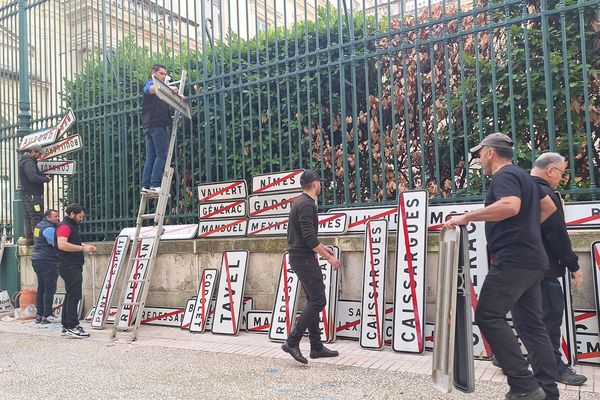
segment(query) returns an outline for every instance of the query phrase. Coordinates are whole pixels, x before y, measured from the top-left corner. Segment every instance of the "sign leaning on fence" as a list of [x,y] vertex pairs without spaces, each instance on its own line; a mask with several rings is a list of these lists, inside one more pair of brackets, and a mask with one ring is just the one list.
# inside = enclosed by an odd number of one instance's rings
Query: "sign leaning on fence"
[[44,161],[38,162],[38,166],[41,172],[45,174],[52,175],[74,175],[76,172],[76,162],[69,160],[65,160],[63,161]]
[[102,287],[101,287],[95,308],[91,323],[92,328],[99,329],[104,329],[108,316],[108,311],[110,311],[112,300],[115,290],[115,286],[117,282],[122,265],[129,246],[129,237],[122,235],[117,237],[114,244]]
[[384,342],[385,284],[387,257],[387,239],[388,237],[387,220],[375,220],[367,222],[365,237],[365,244],[363,264],[363,284],[361,314],[360,347],[374,349],[382,349]]
[[19,148],[20,151],[26,150],[34,145],[46,146],[51,144],[68,132],[74,125],[76,121],[73,111],[69,109],[68,111],[56,127],[47,128],[27,135],[22,138]]
[[424,291],[425,281],[427,226],[427,190],[401,192],[399,200],[398,213],[396,272],[394,300],[394,322],[392,346],[394,351],[403,352],[422,353],[424,349],[425,309],[425,295]]
[[200,184],[197,188],[200,203],[211,202],[220,202],[236,200],[242,200],[246,198],[248,194],[246,181],[242,180],[237,181],[231,181]]
[[242,304],[246,273],[248,264],[249,254],[248,250],[231,250],[223,253],[219,283],[218,287],[215,314],[212,329],[213,333],[236,335],[239,333],[241,318]]
[[298,170],[254,175],[252,179],[252,189],[254,194],[261,193],[270,193],[294,190],[301,190],[300,180],[300,176],[304,170],[300,169]]
[[37,161],[42,161],[47,159],[74,152],[83,149],[83,144],[82,139],[80,135],[73,135],[49,145],[42,148],[43,155]]

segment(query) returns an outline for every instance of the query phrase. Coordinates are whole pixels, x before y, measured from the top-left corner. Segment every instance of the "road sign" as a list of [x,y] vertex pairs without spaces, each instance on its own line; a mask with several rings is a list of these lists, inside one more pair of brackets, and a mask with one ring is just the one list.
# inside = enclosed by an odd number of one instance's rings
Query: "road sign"
[[298,303],[299,283],[299,279],[295,273],[291,268],[289,262],[289,254],[285,253],[283,257],[280,276],[274,304],[269,333],[269,339],[273,341],[282,341],[286,340],[290,333],[294,322],[293,320],[297,310]]
[[152,78],[154,85],[155,89],[155,93],[159,99],[163,100],[166,103],[171,107],[185,116],[189,119],[191,119],[191,115],[189,105],[186,99],[182,98],[177,94],[172,91],[170,86],[153,76]]
[[240,219],[206,220],[199,220],[197,237],[200,238],[236,237],[244,237],[246,234],[248,221],[245,217]]
[[216,182],[215,183],[201,184],[197,187],[200,204],[201,203],[206,202],[220,202],[224,201],[245,199],[248,193],[246,181],[242,180],[238,181]]
[[256,175],[252,177],[252,189],[254,194],[259,193],[269,193],[301,189],[300,180],[300,176],[304,170],[300,169],[298,170]]
[[217,289],[217,296],[212,331],[214,333],[237,335],[239,332],[242,319],[241,315],[246,274],[248,265],[249,251],[245,250],[232,250],[223,252],[219,283]]
[[71,160],[67,160],[63,161],[46,161],[38,162],[38,166],[41,172],[48,175],[74,175],[76,171],[76,162]]
[[289,215],[293,203],[303,192],[294,191],[296,192],[278,193],[274,194],[256,195],[249,196],[248,202],[249,214],[250,217],[261,216]]
[[80,135],[73,135],[59,141],[50,145],[46,146],[42,148],[43,155],[37,161],[42,161],[51,158],[66,154],[80,150],[83,146],[82,140]]
[[65,134],[74,124],[76,120],[75,116],[72,110],[69,109],[66,115],[64,116],[56,127],[47,128],[30,134],[23,137],[20,144],[19,149],[21,151],[25,150],[36,144],[42,146],[50,145]]
[[201,203],[199,206],[199,219],[212,219],[235,218],[246,217],[246,200],[235,200],[233,201],[229,201],[214,203]]
[[194,311],[192,317],[189,328],[189,332],[202,333],[206,328],[210,308],[210,304],[213,298],[217,282],[218,270],[209,268],[203,271],[194,307]]

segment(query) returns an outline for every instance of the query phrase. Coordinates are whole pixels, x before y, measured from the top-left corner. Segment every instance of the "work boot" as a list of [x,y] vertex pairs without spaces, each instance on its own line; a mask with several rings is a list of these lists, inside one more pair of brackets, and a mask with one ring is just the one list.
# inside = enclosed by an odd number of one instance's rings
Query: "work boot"
[[316,351],[311,349],[310,354],[310,358],[318,358],[337,357],[339,354],[339,352],[334,350],[327,349],[327,348],[323,346],[321,350]]
[[42,321],[43,317],[40,315],[36,315],[35,319],[35,323],[38,324],[40,324]]
[[303,356],[298,345],[294,347],[290,346],[286,340],[282,345],[281,347],[283,351],[289,354],[297,361],[304,364],[308,364],[308,360]]
[[582,385],[587,381],[587,377],[583,375],[577,374],[575,370],[571,367],[567,366],[565,370],[559,373],[559,377],[556,381],[567,385],[578,386]]
[[532,392],[524,393],[516,393],[511,391],[506,394],[505,399],[508,400],[542,400],[546,398],[546,394],[543,389],[540,387]]

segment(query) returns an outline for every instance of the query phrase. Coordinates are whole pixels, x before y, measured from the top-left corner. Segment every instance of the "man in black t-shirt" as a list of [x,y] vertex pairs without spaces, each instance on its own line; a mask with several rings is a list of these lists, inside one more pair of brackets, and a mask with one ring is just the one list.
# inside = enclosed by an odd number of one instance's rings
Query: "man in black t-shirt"
[[326,305],[325,287],[322,273],[318,260],[318,255],[324,257],[335,270],[341,267],[341,262],[333,255],[332,251],[318,240],[318,212],[315,200],[321,192],[320,176],[313,170],[305,170],[299,179],[304,192],[294,201],[290,212],[287,237],[290,266],[299,279],[307,298],[307,303],[286,341],[281,347],[297,361],[307,365],[308,361],[302,354],[299,347],[299,343],[303,336],[305,331],[308,330],[310,343],[310,358],[336,357],[340,354],[323,346],[321,339],[321,332],[319,326],[319,314]]
[[[542,308],[540,283],[549,267],[541,236],[541,222],[556,210],[552,201],[545,193],[541,192],[532,177],[522,169],[512,164],[513,142],[507,135],[495,133],[488,136],[477,146],[471,149],[471,153],[478,153],[483,172],[492,178],[485,202],[486,207],[452,218],[446,222],[446,227],[451,228],[474,221],[486,221],[485,228],[491,261],[488,273],[482,287],[475,314],[475,321],[486,338],[507,376],[510,390],[505,399],[535,400],[560,398],[555,380],[558,374],[557,367],[549,337],[542,319]],[[516,338],[505,318],[510,310],[515,328],[528,351],[534,374],[528,368],[528,362],[523,356]]]

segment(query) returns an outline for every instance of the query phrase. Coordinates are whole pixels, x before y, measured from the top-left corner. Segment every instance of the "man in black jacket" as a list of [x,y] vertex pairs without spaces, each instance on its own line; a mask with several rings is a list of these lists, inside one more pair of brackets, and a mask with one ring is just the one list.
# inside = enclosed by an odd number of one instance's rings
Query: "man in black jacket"
[[540,189],[552,199],[557,209],[541,226],[543,243],[549,259],[549,269],[541,283],[543,319],[553,346],[558,366],[559,376],[556,381],[569,385],[579,386],[586,382],[587,378],[578,374],[569,366],[562,361],[560,349],[561,343],[561,327],[564,309],[564,296],[562,287],[558,280],[559,277],[563,277],[567,268],[571,273],[573,289],[578,287],[582,284],[583,275],[578,263],[578,256],[573,252],[570,239],[567,231],[561,199],[555,191],[565,172],[565,159],[558,153],[548,152],[541,155],[535,160],[531,174],[539,185]]
[[313,170],[305,170],[299,179],[304,192],[295,200],[290,212],[288,227],[288,249],[291,268],[300,280],[308,301],[306,306],[287,339],[282,346],[283,350],[291,355],[297,361],[307,365],[308,361],[301,353],[299,343],[305,332],[308,329],[311,348],[310,353],[310,358],[333,357],[340,355],[337,351],[330,350],[322,345],[319,323],[319,314],[326,305],[325,287],[317,256],[321,254],[336,269],[341,268],[341,262],[333,255],[332,251],[318,241],[318,216],[316,200],[321,191],[321,184],[319,175]]
[[63,305],[62,318],[63,333],[78,338],[89,337],[89,333],[85,332],[83,328],[79,325],[79,318],[77,310],[78,304],[82,297],[82,289],[84,256],[84,252],[92,253],[96,250],[95,246],[83,243],[79,231],[78,225],[82,222],[85,217],[85,210],[80,204],[70,204],[65,211],[66,216],[56,229],[56,241],[58,261],[58,270],[61,277],[64,281],[66,294]]
[[24,230],[27,245],[33,245],[33,230],[43,218],[44,214],[44,188],[43,184],[52,180],[49,176],[42,173],[38,167],[38,159],[43,155],[41,145],[33,145],[27,149],[25,153],[19,159],[18,166],[20,189],[21,198],[24,204],[25,211]]
[[44,214],[45,218],[38,224],[34,230],[34,247],[31,259],[32,266],[37,276],[38,286],[37,285],[36,304],[37,314],[36,319],[36,323],[47,324],[52,323],[57,321],[52,311],[53,300],[56,289],[56,285],[58,276],[57,263],[57,258],[55,244],[55,230],[56,226],[60,220],[58,211],[53,209],[48,209]]

